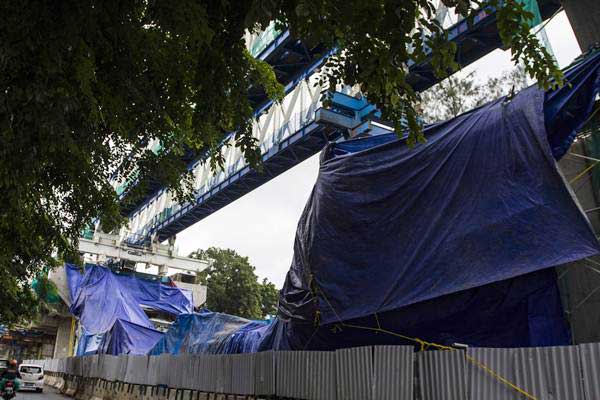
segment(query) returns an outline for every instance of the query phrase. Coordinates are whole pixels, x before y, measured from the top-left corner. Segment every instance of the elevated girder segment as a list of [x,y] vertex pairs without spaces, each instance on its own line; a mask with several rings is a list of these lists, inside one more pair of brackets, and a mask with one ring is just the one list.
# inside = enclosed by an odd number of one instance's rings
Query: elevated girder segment
[[[256,92],[257,115],[260,115],[254,134],[263,152],[264,172],[257,172],[244,165],[238,154],[227,155],[233,162],[228,163],[225,171],[214,173],[204,171],[198,178],[196,199],[194,203],[181,206],[173,206],[170,198],[160,189],[154,190],[144,201],[128,211],[133,223],[133,232],[147,238],[154,233],[160,241],[190,226],[316,153],[329,141],[338,139],[348,133],[348,127],[322,122],[316,124],[313,113],[322,106],[320,101],[314,97],[314,91],[310,94],[312,103],[307,106],[305,99],[297,102],[300,91],[297,86],[305,84],[307,79],[314,83],[314,73],[323,60],[312,59],[307,67],[289,58],[286,68],[291,71],[285,78],[287,95],[282,106],[274,106],[271,102],[261,103],[260,94]],[[449,38],[458,45],[457,62],[464,67],[502,45],[496,27],[495,13],[482,11],[470,25],[464,20],[448,28]],[[303,43],[292,38],[288,32],[284,32],[258,56],[274,65],[285,65],[286,57],[298,57],[301,51],[290,51],[290,46],[299,46]],[[409,82],[418,91],[424,90],[439,82],[428,60],[420,64],[409,65]],[[543,18],[549,17],[561,6],[557,0],[540,0],[539,4]],[[367,122],[360,129],[365,130],[382,129],[375,124]],[[302,127],[295,125],[294,116],[304,113]],[[321,49],[313,47],[313,53],[308,52],[307,59],[321,53]],[[355,108],[349,107],[350,112],[359,114]],[[367,121],[361,119],[356,125]],[[316,127],[306,129],[314,123]],[[299,68],[292,71],[292,65]],[[139,241],[131,237],[131,242]],[[190,168],[197,168],[197,163]]]

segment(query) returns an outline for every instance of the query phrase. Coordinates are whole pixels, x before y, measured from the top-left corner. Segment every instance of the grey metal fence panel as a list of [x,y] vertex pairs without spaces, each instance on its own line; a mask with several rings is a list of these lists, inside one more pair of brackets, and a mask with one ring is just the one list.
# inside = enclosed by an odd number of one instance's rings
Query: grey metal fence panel
[[206,371],[203,371],[203,367],[201,355],[195,354],[191,354],[190,357],[190,367],[189,365],[190,371],[189,377],[190,383],[190,389],[197,390],[201,390],[202,382],[202,378],[203,380],[202,374]]
[[119,355],[118,358],[118,370],[117,375],[115,380],[121,382],[125,382],[125,378],[127,371],[127,367],[129,356],[127,355]]
[[504,378],[512,382],[515,380],[514,367],[514,353],[513,349],[480,348],[468,348],[467,355],[472,361],[467,360],[469,399],[474,400],[484,399],[497,400],[506,400],[521,399],[515,391],[486,371],[482,366],[485,366]]
[[313,351],[307,353],[307,375],[306,398],[310,400],[334,400],[337,398],[336,383],[337,379],[336,374],[336,352],[325,352]]
[[301,399],[307,399],[307,352],[303,351],[284,351],[275,353],[277,369],[276,376],[276,395],[282,397],[287,397]]
[[75,358],[77,358],[76,362],[77,370],[77,375],[80,376],[86,376],[86,375],[89,371],[89,365],[88,356],[82,356],[78,357]]
[[125,382],[138,385],[148,385],[148,356],[138,355],[129,355],[126,368]]
[[181,378],[180,387],[186,389],[193,389],[195,377],[194,365],[194,361],[191,354],[186,353],[181,355],[180,365],[181,371]]
[[363,400],[372,399],[372,373],[373,369],[372,356],[372,347],[361,347],[337,350],[336,355],[337,400]]
[[379,400],[413,400],[414,353],[414,348],[411,346],[375,346],[373,350],[373,398]]
[[217,377],[216,384],[217,385],[216,390],[217,393],[232,393],[232,360],[231,355],[216,355],[218,368],[220,372]]
[[107,363],[106,358],[109,356],[100,354],[98,358],[98,378],[106,380],[107,370]]
[[158,371],[156,379],[157,379],[157,384],[160,385],[168,386],[169,382],[169,370],[171,367],[171,362],[172,354],[165,353],[158,356]]
[[66,373],[67,369],[67,360],[66,358],[62,358],[61,360],[60,358],[57,364],[57,372],[62,373]]
[[87,356],[78,357],[80,361],[80,376],[87,377],[91,376],[90,375],[91,365],[91,356],[87,355]]
[[583,399],[583,389],[581,381],[579,354],[575,346],[559,346],[557,347],[529,348],[514,349],[515,355],[515,384],[530,394],[541,399],[549,398],[559,400],[567,399],[576,400]]
[[148,358],[147,379],[147,385],[154,386],[159,385],[158,376],[159,376],[160,360],[160,356],[149,356]]
[[231,366],[231,394],[248,395],[254,395],[254,354],[236,354],[230,356]]
[[200,373],[198,377],[199,381],[199,390],[205,392],[217,392],[217,381],[218,377],[221,373],[221,365],[219,360],[219,356],[210,354],[199,354],[198,369]]
[[589,344],[583,344],[578,346],[580,354],[581,368],[584,382],[585,400],[593,400],[600,399],[600,343],[591,343]]
[[66,359],[65,368],[65,373],[69,375],[74,375],[75,371],[75,357],[69,357]]
[[207,378],[208,382],[205,382],[209,392],[217,392],[219,389],[219,378],[223,372],[222,364],[220,360],[218,355],[213,354],[209,354],[207,357],[207,361],[208,371]]
[[114,381],[123,380],[119,378],[122,376],[122,362],[121,357],[117,356],[109,356],[109,362],[111,366],[110,375],[110,381]]
[[418,366],[420,383],[420,392],[423,400],[461,400],[466,398],[465,359],[463,351],[447,351],[437,350],[417,353],[416,356]]
[[515,355],[515,384],[532,395],[538,398],[542,398],[543,394],[548,392],[547,382],[542,365],[544,356],[540,348],[519,348],[514,349]]
[[584,400],[584,391],[580,366],[581,364],[579,350],[576,346],[557,346],[542,348],[542,353],[545,355],[543,364],[548,384],[549,392],[542,396],[556,400]]
[[176,384],[174,387],[183,389],[187,388],[187,375],[185,371],[187,367],[188,356],[184,352],[176,357],[177,360],[175,364],[175,370],[177,374],[177,379],[175,380]]
[[93,355],[89,357],[91,357],[90,366],[89,377],[94,378],[100,378],[99,357],[99,355]]
[[99,362],[101,374],[102,379],[109,381],[116,381],[120,370],[120,361],[118,356],[106,355],[100,355]]
[[274,352],[270,351],[256,353],[254,358],[255,362],[255,394],[263,396],[272,396],[276,394],[275,359]]
[[168,368],[167,366],[168,371],[167,373],[168,377],[167,382],[167,386],[171,388],[181,388],[181,371],[180,373],[182,354],[178,354],[176,355],[171,355],[168,359]]
[[194,370],[194,376],[192,382],[192,389],[200,391],[203,391],[204,381],[204,374],[206,373],[205,369],[206,367],[203,356],[202,354],[192,354],[192,362]]

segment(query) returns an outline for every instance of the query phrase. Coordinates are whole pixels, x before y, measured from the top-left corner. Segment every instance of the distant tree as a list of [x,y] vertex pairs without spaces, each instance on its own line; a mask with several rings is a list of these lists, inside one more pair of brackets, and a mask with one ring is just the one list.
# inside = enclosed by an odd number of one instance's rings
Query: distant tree
[[489,79],[485,82],[481,83],[474,78],[474,72],[462,77],[452,76],[422,93],[420,109],[423,118],[426,123],[432,123],[453,118],[463,113],[509,93],[523,89],[529,84],[524,67],[518,66],[497,77]]
[[198,250],[192,253],[190,257],[211,261],[211,266],[198,275],[198,282],[207,286],[207,298],[206,307],[211,310],[239,316],[251,319],[261,319],[275,312],[277,301],[277,288],[265,278],[260,284],[254,268],[250,263],[247,257],[243,257],[233,250],[212,247],[206,250]]
[[269,282],[265,277],[260,285],[261,303],[261,311],[263,316],[275,315],[277,312],[277,307],[279,296],[279,291],[273,283]]

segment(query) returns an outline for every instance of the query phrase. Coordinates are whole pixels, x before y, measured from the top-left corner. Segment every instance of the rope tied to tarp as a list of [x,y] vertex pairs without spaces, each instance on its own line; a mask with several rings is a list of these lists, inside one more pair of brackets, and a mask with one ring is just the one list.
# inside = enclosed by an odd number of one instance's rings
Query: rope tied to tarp
[[[430,347],[447,351],[459,351],[456,348],[424,340],[420,338],[405,335],[385,329],[380,326],[378,317],[376,316],[378,327],[373,327],[351,324],[344,322],[334,308],[323,291],[319,287],[315,287],[330,308],[339,322],[336,325],[341,332],[341,327],[345,327],[383,333],[416,343],[420,346],[420,351],[424,351]],[[474,365],[480,368],[498,381],[524,396],[526,398],[530,400],[538,400],[538,398],[518,386],[475,358],[465,353],[465,358]]]

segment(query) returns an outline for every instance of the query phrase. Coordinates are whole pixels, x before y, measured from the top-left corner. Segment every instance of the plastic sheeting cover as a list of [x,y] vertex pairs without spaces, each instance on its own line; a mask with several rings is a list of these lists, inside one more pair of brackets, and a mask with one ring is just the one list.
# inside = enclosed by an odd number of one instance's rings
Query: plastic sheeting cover
[[[176,315],[193,311],[193,305],[190,291],[166,285],[158,281],[143,279],[132,275],[115,273],[107,268],[96,265],[86,265],[83,276],[76,265],[66,264],[66,270],[68,283],[71,294],[71,303],[70,311],[79,318],[83,331],[79,338],[78,355],[96,353],[104,340],[105,345],[104,334],[113,329],[117,320],[121,321],[109,339],[112,349],[124,348],[134,354],[142,354],[149,350],[156,342],[149,344],[150,338],[156,335],[137,327],[153,329],[153,325],[141,307],[145,306]],[[139,343],[139,349],[136,342],[120,343],[114,341],[118,339],[126,339],[132,335],[145,336],[145,341]],[[126,321],[130,324],[123,325]]]
[[186,314],[181,314],[150,352],[153,356],[164,353],[176,354],[183,353],[226,353],[230,354],[256,352],[268,327],[268,322],[252,321],[227,314],[205,311],[200,313]]
[[[588,222],[572,198],[558,170],[548,140],[544,114],[545,93],[533,86],[518,94],[510,101],[498,100],[451,120],[426,127],[427,142],[409,150],[404,140],[388,135],[331,144],[323,151],[318,179],[298,225],[292,264],[281,293],[279,311],[284,321],[312,324],[319,309],[322,324],[368,317],[498,282],[502,282],[599,253],[598,243]],[[600,57],[598,53],[568,72],[568,80],[584,68],[592,68],[587,78],[560,95],[564,98],[578,90],[586,90],[587,98],[578,100],[587,107],[597,92]],[[307,332],[290,332],[284,324],[283,332],[273,328],[274,343]],[[587,117],[585,109],[577,116],[581,121]],[[561,119],[555,109],[551,117]],[[426,313],[423,318],[432,322]]]
[[125,320],[117,319],[112,327],[103,337],[103,339],[98,348],[98,352],[105,354],[110,354],[115,355],[126,354],[145,355],[152,349],[163,336],[163,333],[155,329],[133,323]]

